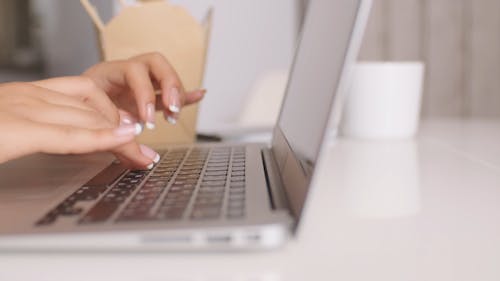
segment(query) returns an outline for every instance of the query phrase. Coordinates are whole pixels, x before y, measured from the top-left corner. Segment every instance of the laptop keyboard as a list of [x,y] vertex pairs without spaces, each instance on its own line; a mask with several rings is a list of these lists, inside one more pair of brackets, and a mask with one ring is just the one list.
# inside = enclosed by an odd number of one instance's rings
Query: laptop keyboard
[[[225,218],[230,219],[242,218],[245,214],[245,147],[218,147],[210,148],[174,149],[162,152],[161,160],[151,171],[134,171],[118,169],[119,165],[113,164],[99,175],[109,178],[107,184],[95,178],[77,190],[38,221],[36,225],[49,225],[53,223],[60,217],[79,216],[78,224],[93,224],[111,221],[117,223],[158,220],[159,221],[177,221],[182,219],[205,220]],[[97,201],[85,214],[78,204],[82,203]]]

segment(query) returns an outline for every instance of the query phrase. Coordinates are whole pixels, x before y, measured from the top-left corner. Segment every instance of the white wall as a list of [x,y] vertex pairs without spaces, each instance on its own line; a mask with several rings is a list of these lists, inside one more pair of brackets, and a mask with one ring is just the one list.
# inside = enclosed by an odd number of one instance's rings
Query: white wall
[[291,62],[294,49],[296,36],[297,6],[296,1],[286,0],[260,0],[246,1],[224,0],[172,0],[170,2],[185,5],[191,10],[196,17],[202,18],[209,5],[214,7],[214,17],[205,83],[208,93],[200,109],[199,130],[209,131],[224,123],[235,122],[243,107],[243,101],[257,79],[269,71],[277,69],[287,69]]

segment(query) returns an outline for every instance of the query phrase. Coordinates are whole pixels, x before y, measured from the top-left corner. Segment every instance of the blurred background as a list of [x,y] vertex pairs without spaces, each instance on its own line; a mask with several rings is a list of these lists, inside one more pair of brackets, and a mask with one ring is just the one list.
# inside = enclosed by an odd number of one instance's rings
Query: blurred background
[[[427,69],[423,106],[423,117],[500,117],[500,0],[374,0],[374,5],[359,60],[380,60],[397,61],[420,60],[425,61]],[[279,92],[283,91],[287,72],[290,64],[307,0],[263,0],[245,1],[223,0],[171,0],[170,2],[184,5],[200,20],[211,5],[215,8],[212,36],[209,50],[207,70],[204,85],[210,91],[201,107],[200,128],[210,130],[224,123],[233,123],[239,120],[250,97],[265,86]],[[1,0],[0,8],[0,82],[38,79],[51,76],[79,74],[91,65],[99,61],[96,37],[91,21],[77,0]],[[113,0],[91,1],[97,8],[101,17],[106,21],[119,11],[119,5]],[[267,85],[271,76],[276,85]]]

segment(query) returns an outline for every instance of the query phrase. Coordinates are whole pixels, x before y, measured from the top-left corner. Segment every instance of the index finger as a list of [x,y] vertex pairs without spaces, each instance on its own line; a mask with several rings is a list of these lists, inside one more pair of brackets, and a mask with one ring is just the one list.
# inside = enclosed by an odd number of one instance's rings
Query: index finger
[[185,90],[178,74],[165,57],[158,53],[152,53],[134,57],[146,64],[152,75],[160,87],[161,95],[162,107],[171,113],[179,113],[181,108],[185,103]]

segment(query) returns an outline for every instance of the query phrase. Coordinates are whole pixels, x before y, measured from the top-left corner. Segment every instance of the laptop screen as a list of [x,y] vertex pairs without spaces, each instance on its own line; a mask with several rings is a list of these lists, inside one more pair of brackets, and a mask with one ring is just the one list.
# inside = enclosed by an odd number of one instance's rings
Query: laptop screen
[[307,191],[324,137],[332,108],[341,84],[348,62],[353,61],[357,54],[361,39],[367,15],[362,15],[363,10],[369,10],[364,0],[310,0],[293,66],[291,71],[286,94],[273,138],[273,152],[280,171],[282,181],[294,215],[299,216],[302,209]]

